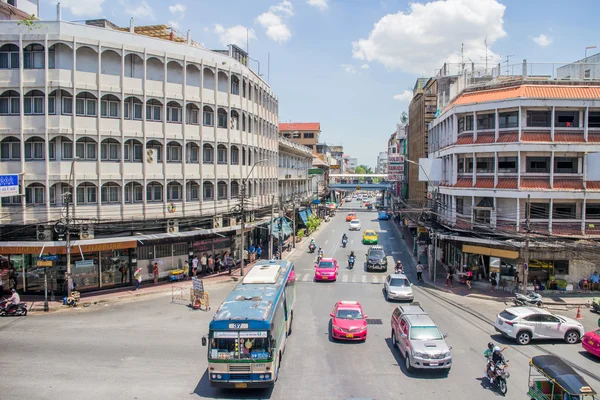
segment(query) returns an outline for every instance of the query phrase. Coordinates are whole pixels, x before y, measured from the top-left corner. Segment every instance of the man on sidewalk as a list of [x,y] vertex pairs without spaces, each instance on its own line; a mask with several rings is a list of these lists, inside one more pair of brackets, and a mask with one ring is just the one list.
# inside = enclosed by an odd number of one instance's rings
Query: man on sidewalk
[[253,242],[248,249],[249,257],[249,263],[253,263],[255,260],[256,247],[255,249]]
[[256,257],[259,261],[261,259],[262,249],[260,245],[258,245],[258,247],[256,249]]
[[196,255],[194,255],[194,257],[192,261],[192,266],[193,276],[195,277],[197,273],[198,265],[198,259]]
[[228,251],[225,255],[224,259],[225,265],[228,269],[229,271],[229,275],[233,274],[232,273],[233,263],[233,259],[230,253]]
[[207,253],[203,253],[201,259],[200,258],[201,272],[201,276],[203,276],[208,273],[207,269],[208,261],[207,257]]
[[416,267],[417,274],[417,278],[419,282],[423,282],[422,274],[423,270],[423,266],[419,261]]

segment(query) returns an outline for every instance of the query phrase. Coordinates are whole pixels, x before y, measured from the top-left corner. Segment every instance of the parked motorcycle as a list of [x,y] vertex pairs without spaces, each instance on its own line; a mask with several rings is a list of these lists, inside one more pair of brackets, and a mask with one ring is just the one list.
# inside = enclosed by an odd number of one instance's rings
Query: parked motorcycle
[[542,296],[535,292],[529,291],[527,295],[524,295],[519,293],[515,293],[514,305],[519,306],[532,306],[534,305],[538,307],[542,307],[543,303],[542,302]]
[[2,298],[0,301],[0,316],[26,316],[28,312],[27,305],[24,303],[20,303],[16,306],[8,310],[8,303],[7,299]]
[[592,310],[597,313],[600,313],[600,297],[595,297],[597,298],[593,298],[592,303]]
[[348,241],[345,237],[343,240],[342,238],[342,244],[345,249],[346,246]]
[[492,385],[496,386],[502,395],[505,395],[507,392],[507,380],[510,376],[510,374],[507,370],[508,366],[508,360],[505,362],[500,362],[496,363],[495,368],[495,374],[492,383]]
[[351,270],[354,266],[355,261],[355,257],[354,256],[350,256],[349,259],[349,267]]

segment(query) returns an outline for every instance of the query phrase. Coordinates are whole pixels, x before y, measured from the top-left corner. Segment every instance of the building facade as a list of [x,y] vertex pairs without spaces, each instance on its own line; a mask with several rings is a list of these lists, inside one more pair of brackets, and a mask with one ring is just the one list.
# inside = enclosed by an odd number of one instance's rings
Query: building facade
[[5,20],[22,20],[30,18],[33,15],[36,19],[39,15],[39,0],[0,0],[0,21]]
[[310,149],[291,140],[283,137],[279,137],[279,175],[278,179],[279,185],[279,193],[281,200],[285,202],[294,201],[298,204],[307,200],[312,196],[313,191],[311,179],[309,175],[309,171],[312,167],[314,155]]
[[380,174],[387,174],[388,170],[388,152],[380,152],[377,157],[377,162],[375,170],[375,173]]
[[296,123],[279,123],[279,134],[285,138],[290,139],[297,143],[305,146],[309,148],[314,152],[316,152],[316,146],[319,142],[319,138],[321,133],[320,123],[316,122],[300,122]]
[[[150,260],[164,258],[164,269],[181,266],[184,260],[201,250],[215,251],[211,232],[233,232],[239,222],[241,191],[245,188],[245,211],[249,226],[256,215],[270,208],[272,194],[278,192],[278,101],[268,84],[246,65],[246,59],[233,45],[226,53],[207,50],[188,38],[178,37],[164,25],[121,28],[96,20],[86,24],[58,21],[35,21],[35,31],[11,21],[0,21],[0,79],[4,83],[0,97],[0,174],[19,174],[22,195],[3,199],[1,258],[12,268],[17,270],[19,288],[30,291],[40,284],[26,281],[41,251],[60,254],[55,273],[64,275],[65,210],[70,211],[69,231],[80,251],[74,252],[73,261],[93,260],[77,271],[74,280],[80,289],[92,289],[128,283],[134,263],[143,263],[145,278],[151,273]],[[240,250],[232,236],[218,242],[217,249]]]

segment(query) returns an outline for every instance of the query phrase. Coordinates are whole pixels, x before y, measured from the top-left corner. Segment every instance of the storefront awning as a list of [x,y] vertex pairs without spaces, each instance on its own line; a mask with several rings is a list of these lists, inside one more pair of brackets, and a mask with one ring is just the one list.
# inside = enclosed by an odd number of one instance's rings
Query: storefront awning
[[308,219],[307,211],[305,210],[301,210],[303,211],[299,211],[299,213],[298,213],[301,219],[306,226]]
[[288,221],[284,218],[282,222],[281,219],[282,218],[278,218],[274,220],[272,231],[273,236],[278,237],[280,232],[280,225],[282,229],[284,236],[288,236],[292,233],[292,229]]
[[477,254],[498,257],[508,259],[519,259],[519,253],[518,251],[498,249],[486,247],[469,245],[463,244],[462,251],[465,253]]

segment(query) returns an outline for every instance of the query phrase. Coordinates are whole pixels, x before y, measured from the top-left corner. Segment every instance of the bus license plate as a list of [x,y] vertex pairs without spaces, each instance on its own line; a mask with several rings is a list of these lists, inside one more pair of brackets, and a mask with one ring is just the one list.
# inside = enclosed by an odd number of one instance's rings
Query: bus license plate
[[354,338],[354,335],[349,333],[350,334],[346,334],[346,338]]
[[236,383],[235,386],[235,388],[247,388],[247,383]]

